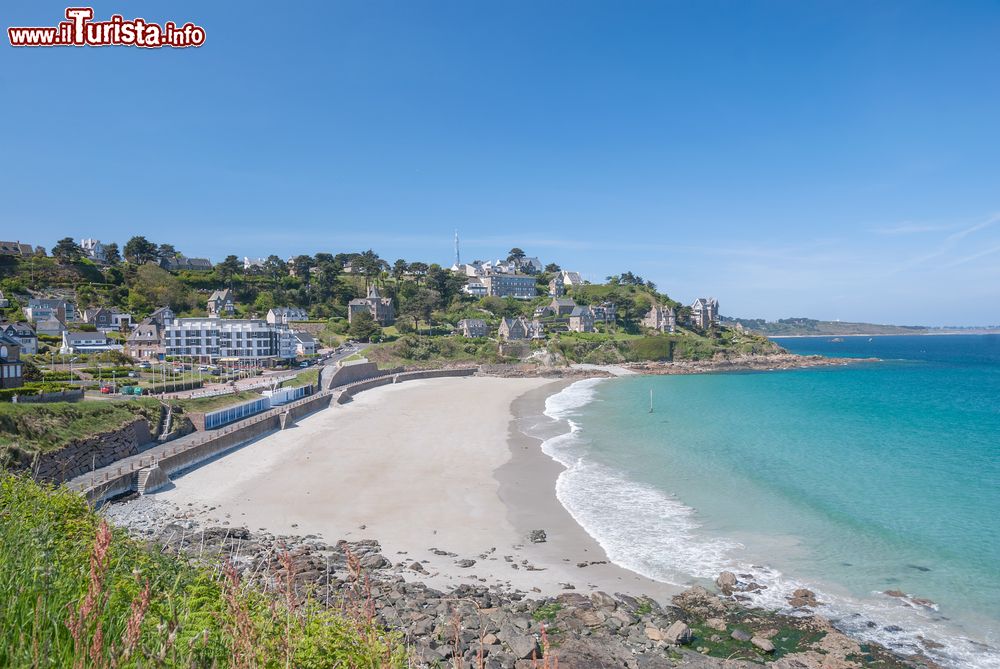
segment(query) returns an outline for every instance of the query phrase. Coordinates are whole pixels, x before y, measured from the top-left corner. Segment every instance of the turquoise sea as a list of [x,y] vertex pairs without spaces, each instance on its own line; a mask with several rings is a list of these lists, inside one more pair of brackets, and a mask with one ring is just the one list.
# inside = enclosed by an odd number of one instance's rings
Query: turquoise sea
[[[543,443],[544,450],[568,467],[557,483],[558,498],[618,564],[656,579],[685,585],[713,578],[724,568],[752,574],[769,587],[756,596],[757,603],[773,608],[786,607],[785,596],[797,587],[811,587],[825,604],[822,611],[846,631],[910,653],[921,649],[950,667],[1000,667],[1000,335],[850,337],[839,343],[824,338],[776,339],[791,352],[878,358],[879,362],[801,370],[682,376],[636,377],[578,382],[548,400],[545,414],[564,423],[566,432]],[[902,592],[925,603],[883,594],[888,590]],[[945,644],[930,650],[922,638]],[[654,412],[648,412],[652,389]]]

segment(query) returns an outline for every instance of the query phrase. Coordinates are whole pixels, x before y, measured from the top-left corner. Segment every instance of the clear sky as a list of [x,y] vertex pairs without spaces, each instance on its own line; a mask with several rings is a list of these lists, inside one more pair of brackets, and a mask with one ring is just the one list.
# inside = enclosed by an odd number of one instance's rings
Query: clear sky
[[[595,280],[627,269],[650,279],[677,300],[716,295],[725,315],[773,318],[793,316],[915,324],[1000,324],[1000,5],[996,1],[928,2],[670,2],[329,0],[315,3],[119,2],[94,2],[98,20],[114,14],[205,26],[208,40],[200,49],[75,48],[21,49],[0,45],[0,236],[47,246],[65,235],[120,242],[138,233],[197,257],[258,256],[374,249],[384,257],[451,264],[453,230],[461,231],[464,260],[495,258],[515,246]],[[57,25],[66,4],[7,0],[0,12],[5,26]]]

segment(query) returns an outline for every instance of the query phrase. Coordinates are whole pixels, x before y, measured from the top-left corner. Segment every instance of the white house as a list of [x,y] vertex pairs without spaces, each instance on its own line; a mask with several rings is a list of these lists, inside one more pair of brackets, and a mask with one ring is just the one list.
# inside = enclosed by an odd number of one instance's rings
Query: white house
[[311,356],[316,354],[317,348],[317,343],[314,337],[310,333],[296,331],[292,333],[296,343],[296,352],[298,356]]
[[61,354],[99,353],[110,351],[121,351],[123,347],[109,339],[106,334],[99,332],[76,332],[64,331],[62,337],[62,345],[60,349]]
[[309,320],[308,313],[303,309],[296,307],[276,307],[269,310],[266,317],[267,322],[273,325],[287,325],[291,322],[296,321],[305,321]]

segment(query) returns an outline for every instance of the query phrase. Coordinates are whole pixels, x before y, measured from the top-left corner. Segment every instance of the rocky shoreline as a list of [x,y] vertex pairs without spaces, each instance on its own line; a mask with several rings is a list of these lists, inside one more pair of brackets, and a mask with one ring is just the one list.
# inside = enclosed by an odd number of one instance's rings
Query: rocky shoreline
[[800,355],[788,353],[744,356],[731,358],[719,357],[708,360],[682,360],[670,362],[636,362],[602,366],[598,365],[583,367],[523,363],[511,364],[481,365],[477,374],[484,376],[493,376],[505,378],[524,378],[535,377],[573,380],[589,378],[603,378],[621,375],[622,371],[644,375],[674,375],[761,371],[773,371],[881,362],[876,358],[834,358],[817,355]]
[[[740,594],[761,587],[748,576],[724,572],[717,581],[718,594],[697,586],[673,597],[670,603],[660,603],[651,598],[599,592],[580,594],[573,583],[563,583],[564,593],[551,597],[487,584],[476,573],[476,562],[502,559],[518,567],[500,548],[470,557],[449,552],[446,547],[429,549],[433,554],[469,570],[468,582],[446,590],[433,589],[420,581],[434,566],[406,554],[386,555],[376,539],[328,543],[316,535],[288,536],[230,526],[228,520],[202,524],[214,510],[179,506],[144,498],[133,498],[122,504],[109,504],[102,510],[110,521],[160,549],[215,568],[231,562],[244,582],[281,596],[310,597],[330,607],[368,606],[384,626],[401,634],[415,665],[485,667],[492,669],[529,669],[554,658],[565,667],[624,667],[628,669],[691,668],[748,668],[765,662],[778,669],[842,669],[873,666],[892,668],[917,667],[932,669],[938,665],[923,657],[903,659],[876,645],[861,644],[836,630],[827,619],[809,613],[816,599],[808,590],[787,594],[798,615],[782,615],[743,606]],[[545,541],[544,532],[536,532],[524,541]]]

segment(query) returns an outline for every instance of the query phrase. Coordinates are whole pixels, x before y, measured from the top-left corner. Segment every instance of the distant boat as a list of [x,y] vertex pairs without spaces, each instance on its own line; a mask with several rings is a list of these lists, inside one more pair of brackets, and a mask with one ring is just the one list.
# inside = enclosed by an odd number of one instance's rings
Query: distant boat
[[840,337],[836,337],[831,340],[832,343],[843,343],[844,341],[844,339]]

